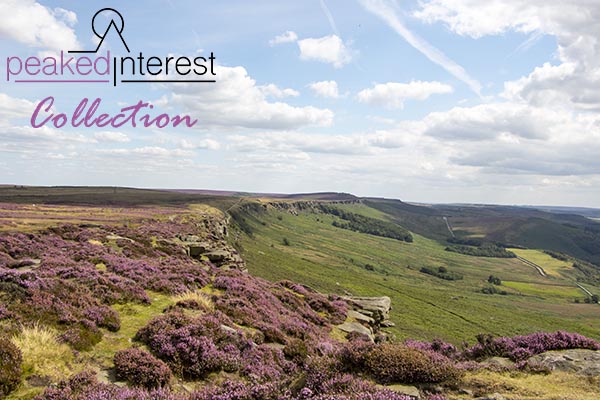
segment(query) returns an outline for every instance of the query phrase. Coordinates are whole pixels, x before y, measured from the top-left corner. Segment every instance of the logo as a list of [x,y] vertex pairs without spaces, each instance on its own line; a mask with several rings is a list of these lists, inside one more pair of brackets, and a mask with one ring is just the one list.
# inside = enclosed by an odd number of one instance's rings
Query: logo
[[[142,50],[133,55],[125,37],[125,19],[120,12],[112,8],[103,8],[95,13],[91,20],[91,29],[98,41],[96,50],[76,50],[60,51],[58,55],[21,57],[12,55],[6,58],[6,82],[18,84],[107,84],[116,87],[123,84],[172,83],[206,84],[216,82],[215,62],[216,58],[213,51],[209,56],[175,56],[147,55]],[[93,118],[101,102],[100,98],[95,99],[87,109],[89,101],[86,97],[76,109],[71,119],[72,126],[102,127],[111,126],[117,128],[127,124],[137,128],[138,114],[143,108],[154,109],[151,104],[141,101],[135,106],[123,108],[117,118],[110,119],[107,114],[101,114],[99,118]],[[32,126],[38,128],[50,123],[59,128],[65,126],[69,119],[65,114],[52,115],[40,122],[39,114],[43,112],[48,113],[56,100],[50,95],[38,105],[31,119]],[[171,118],[165,114],[153,119],[148,115],[141,117],[144,127],[155,126],[162,128],[171,124],[175,126],[184,123],[191,128],[198,121],[192,121],[189,116]],[[128,55],[120,56],[111,56],[111,50],[101,50],[108,38],[112,39],[111,43],[122,45],[122,50]]]

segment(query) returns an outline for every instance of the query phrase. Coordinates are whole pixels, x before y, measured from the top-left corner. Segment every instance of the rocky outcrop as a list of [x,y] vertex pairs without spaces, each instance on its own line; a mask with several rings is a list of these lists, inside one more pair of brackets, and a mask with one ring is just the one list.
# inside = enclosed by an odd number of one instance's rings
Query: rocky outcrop
[[534,356],[529,359],[530,362],[538,363],[553,370],[568,372],[586,376],[600,376],[600,351],[577,349],[572,350],[558,351],[551,351]]
[[368,336],[371,340],[375,340],[375,334],[379,332],[381,328],[390,327],[395,325],[389,320],[389,313],[391,309],[391,299],[388,297],[344,297],[343,299],[349,304],[350,308],[348,312],[347,319],[345,323],[336,327],[346,333],[358,333]]
[[220,269],[235,269],[247,272],[247,268],[243,260],[238,251],[229,245],[226,241],[227,230],[225,222],[219,221],[210,221],[206,220],[205,225],[210,228],[208,237],[202,237],[195,235],[182,235],[177,237],[177,241],[182,245],[187,255],[198,260],[209,261]]
[[384,327],[390,327],[395,325],[389,320],[389,313],[391,309],[391,300],[388,296],[380,297],[345,297],[344,300],[346,300],[353,310],[373,320],[370,324],[373,326]]

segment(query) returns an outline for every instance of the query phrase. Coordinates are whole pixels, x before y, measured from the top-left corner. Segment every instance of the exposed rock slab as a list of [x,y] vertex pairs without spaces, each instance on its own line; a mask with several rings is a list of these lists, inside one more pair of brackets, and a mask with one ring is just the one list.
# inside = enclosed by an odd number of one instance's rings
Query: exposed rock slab
[[554,370],[574,373],[587,376],[600,376],[600,351],[577,349],[572,350],[558,351],[551,351],[534,356],[529,359],[531,362],[535,362]]

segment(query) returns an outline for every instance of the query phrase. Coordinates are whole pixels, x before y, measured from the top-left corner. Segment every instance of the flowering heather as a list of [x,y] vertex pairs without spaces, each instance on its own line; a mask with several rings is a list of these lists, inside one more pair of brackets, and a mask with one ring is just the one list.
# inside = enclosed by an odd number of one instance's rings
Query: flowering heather
[[[168,222],[149,218],[151,210],[147,210],[145,223],[136,227],[62,224],[36,233],[0,232],[0,289],[5,301],[0,310],[0,319],[9,320],[16,324],[41,321],[61,331],[63,339],[78,349],[87,348],[101,339],[100,327],[114,332],[120,329],[119,315],[109,306],[114,304],[131,302],[149,304],[150,300],[146,290],[172,294],[181,293],[203,287],[210,283],[210,264],[198,262],[187,257],[180,246],[177,251],[165,244],[175,237],[176,232],[180,234],[190,234],[207,229],[202,219],[187,218],[183,223],[178,216]],[[161,246],[155,246],[145,232],[156,234],[167,234],[160,239]]]
[[477,344],[469,348],[464,351],[464,356],[469,359],[473,359],[477,360],[494,356],[507,357],[515,361],[525,360],[534,355],[553,350],[581,349],[600,350],[600,343],[594,340],[576,333],[570,333],[562,331],[552,333],[546,333],[540,332],[522,336],[518,336],[511,338],[506,337],[494,338],[489,335],[479,335]]
[[171,372],[168,366],[162,361],[157,359],[146,351],[138,348],[132,348],[120,351],[115,354],[114,362],[117,379],[127,381],[136,386],[144,387],[150,389],[164,387],[168,385],[171,377]]

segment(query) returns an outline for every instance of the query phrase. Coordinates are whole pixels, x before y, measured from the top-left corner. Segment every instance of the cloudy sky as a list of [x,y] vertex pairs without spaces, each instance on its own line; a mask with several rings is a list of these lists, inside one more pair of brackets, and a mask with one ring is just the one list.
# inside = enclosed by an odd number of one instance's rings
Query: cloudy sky
[[[165,0],[131,1],[0,0],[0,76],[5,77],[7,56],[43,55],[63,50],[95,48],[97,42],[90,28],[90,19],[98,9],[111,6],[121,11],[127,23],[123,34],[134,54],[202,56],[214,52],[218,62],[216,84],[160,84],[112,87],[108,85],[23,85],[0,82],[0,183],[43,185],[111,185],[164,188],[199,188],[262,192],[343,191],[365,196],[385,196],[411,201],[600,206],[600,2],[594,0],[555,1],[539,0],[302,0],[221,1]],[[159,112],[190,115],[200,121],[194,129],[33,129],[28,122],[37,101],[54,95],[56,110],[69,114],[84,97],[102,98],[102,111],[113,113],[140,100],[151,102]],[[104,44],[117,56],[125,51],[113,36]]]

